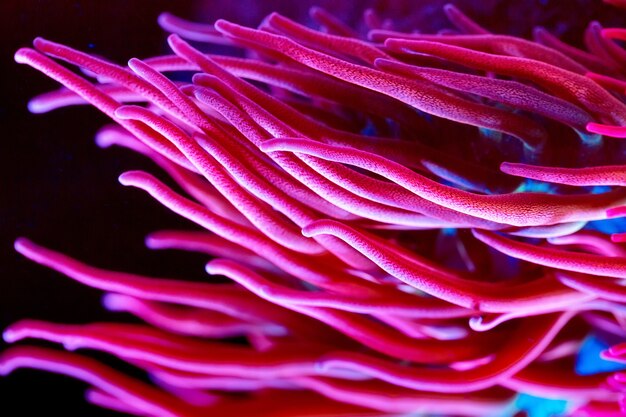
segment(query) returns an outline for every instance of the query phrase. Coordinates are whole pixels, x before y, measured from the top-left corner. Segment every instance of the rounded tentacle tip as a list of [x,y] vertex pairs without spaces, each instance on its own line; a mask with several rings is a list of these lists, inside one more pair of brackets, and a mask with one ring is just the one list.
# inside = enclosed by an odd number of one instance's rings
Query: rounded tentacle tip
[[178,34],[174,33],[171,33],[167,38],[167,42],[171,49],[175,52],[176,52],[179,46],[183,45],[187,45],[187,44]]
[[611,241],[615,243],[622,243],[626,242],[626,233],[612,233],[610,237]]
[[169,12],[161,12],[157,18],[157,23],[162,27],[168,24],[171,19],[176,17],[171,13]]
[[273,21],[272,16],[271,14],[263,18],[257,27],[257,29],[266,31],[270,31],[274,30],[273,23],[276,23],[275,18]]
[[587,123],[585,127],[588,133],[600,133],[601,127],[601,125],[597,123],[593,122],[589,122],[591,123]]
[[301,231],[302,235],[306,237],[314,237],[324,233],[324,227],[334,222],[331,220],[317,220],[305,226]]
[[52,51],[55,47],[61,46],[63,46],[56,43],[46,39],[42,37],[36,37],[33,41],[33,45],[35,49],[43,53],[48,53]]
[[22,64],[26,64],[30,62],[29,58],[28,58],[34,51],[30,48],[24,47],[17,50],[14,55],[14,59],[16,63]]
[[319,14],[324,12],[324,9],[319,6],[311,6],[309,9],[309,15],[312,19],[313,18]]
[[617,207],[609,208],[606,212],[606,218],[609,219],[620,217],[622,217],[626,215],[626,206],[619,206]]
[[215,29],[219,32],[225,35],[233,35],[233,30],[239,26],[224,19],[218,19],[214,24]]
[[138,179],[138,177],[143,173],[140,171],[128,171],[119,175],[118,179],[119,183],[125,186],[132,186],[136,184]]
[[470,229],[470,230],[473,236],[477,239],[483,241],[485,234],[484,236],[484,232],[479,229],[473,228]]
[[499,167],[500,171],[508,174],[510,171],[511,166],[512,168],[512,164],[508,162],[502,162]]
[[33,242],[28,239],[24,237],[18,237],[14,242],[14,248],[18,253],[23,254],[27,253],[31,250],[33,246]]
[[276,12],[272,12],[268,15],[267,15],[264,21],[270,24],[277,22],[285,21],[287,19],[280,14],[281,13]]
[[98,131],[95,136],[95,142],[98,147],[104,149],[111,147],[117,143],[116,137],[117,135],[107,128],[103,128]]
[[135,113],[138,107],[141,108],[141,107],[134,105],[121,105],[121,106],[115,109],[114,113],[115,117],[124,120],[129,120],[134,118],[135,117]]
[[375,67],[382,70],[386,70],[393,69],[396,65],[397,67],[398,63],[389,59],[385,58],[375,58],[374,61],[374,67]]
[[18,332],[17,332],[12,328],[6,328],[2,333],[2,338],[4,342],[9,343],[9,344],[14,343],[20,339]]
[[468,323],[471,329],[475,331],[481,331],[482,329],[483,317],[481,316],[474,316],[469,319]]
[[316,232],[315,234],[316,229],[315,222],[314,222],[302,228],[301,232],[303,236],[308,237],[312,237],[316,236]]
[[447,3],[443,5],[443,11],[446,13],[455,12],[459,10],[454,4],[451,3]]
[[218,259],[214,259],[206,263],[205,268],[206,273],[210,275],[218,275],[222,274],[223,270],[222,268],[224,265],[223,260]]
[[50,107],[47,102],[36,97],[32,99],[27,103],[27,108],[30,113],[35,114],[40,114],[47,113],[50,109]]
[[154,232],[147,235],[144,239],[144,245],[149,249],[161,249],[164,247],[163,244],[163,240],[159,238],[158,232]]
[[36,37],[33,41],[33,45],[36,49],[40,49],[45,47],[45,46],[49,44],[49,41],[42,37]]
[[604,350],[600,352],[600,358],[606,360],[611,361],[615,361],[619,360],[618,355],[619,353],[615,347],[611,347],[609,348]]
[[139,59],[134,57],[130,59],[129,59],[127,63],[129,67],[130,68],[135,72],[137,72],[139,68],[143,65],[146,65]]
[[265,153],[276,151],[277,151],[282,140],[278,139],[268,139],[260,144],[259,147],[260,150]]
[[126,300],[127,302],[126,297],[118,294],[108,293],[103,295],[101,301],[102,305],[107,311],[114,312],[120,312],[125,311],[127,304]]

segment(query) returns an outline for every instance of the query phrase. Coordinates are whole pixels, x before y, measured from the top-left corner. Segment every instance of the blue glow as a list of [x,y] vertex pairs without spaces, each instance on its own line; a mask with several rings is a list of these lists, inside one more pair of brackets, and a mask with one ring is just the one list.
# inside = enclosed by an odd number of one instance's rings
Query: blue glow
[[590,230],[596,230],[606,234],[621,233],[626,231],[626,216],[621,218],[617,218],[590,222],[585,226],[585,229]]
[[442,228],[442,230],[441,230],[444,236],[452,236],[456,234],[456,229],[454,228]]
[[603,139],[602,135],[591,133],[582,132],[577,130],[576,132],[581,139],[585,145],[593,147],[598,146],[602,143],[602,139]]
[[605,193],[611,191],[611,187],[607,186],[594,186],[590,188],[591,195],[592,194],[598,194]]
[[376,128],[372,121],[368,119],[367,123],[363,128],[360,133],[365,136],[375,136],[377,132]]
[[526,411],[528,417],[557,417],[565,414],[569,405],[566,400],[542,398],[523,393],[518,395],[515,401],[515,406],[520,410]]
[[584,340],[576,360],[575,371],[580,375],[591,375],[604,372],[613,372],[626,369],[626,365],[611,361],[604,360],[600,356],[601,352],[609,347],[609,345],[593,335],[590,335]]
[[446,184],[456,188],[459,185],[466,188],[470,190],[477,190],[474,184],[463,176],[455,173],[449,170],[442,166],[436,164],[429,161],[422,161],[422,163],[429,171],[442,178],[448,178],[445,181]]
[[497,142],[502,140],[502,132],[501,132],[494,130],[481,127],[480,126],[479,131],[479,132],[481,136]]
[[554,189],[553,185],[545,182],[528,179],[525,179],[523,183],[516,189],[516,192],[527,192],[548,193],[552,193]]

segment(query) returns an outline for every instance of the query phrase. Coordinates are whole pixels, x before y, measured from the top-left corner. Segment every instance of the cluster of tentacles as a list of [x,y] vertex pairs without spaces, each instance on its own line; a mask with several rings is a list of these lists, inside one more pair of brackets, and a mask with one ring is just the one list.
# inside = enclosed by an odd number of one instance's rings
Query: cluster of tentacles
[[[0,374],[25,366],[69,375],[91,384],[87,397],[93,404],[140,416],[265,415],[269,416],[376,415],[416,412],[440,415],[482,416],[511,410],[518,394],[565,400],[572,415],[622,416],[621,392],[626,391],[626,372],[580,372],[575,362],[589,337],[614,345],[603,353],[605,359],[625,361],[626,277],[626,236],[613,226],[626,214],[626,156],[621,138],[626,137],[626,51],[619,42],[626,39],[626,30],[590,24],[584,35],[585,51],[564,43],[543,29],[536,29],[534,41],[490,33],[452,5],[444,10],[454,27],[435,34],[403,33],[369,9],[363,16],[369,32],[362,36],[319,8],[310,13],[322,29],[314,30],[274,13],[255,29],[219,20],[214,25],[191,23],[166,14],[159,21],[168,32],[172,55],[130,60],[125,67],[41,38],[16,54],[17,61],[31,66],[62,84],[64,88],[33,99],[29,110],[38,113],[69,105],[90,103],[118,124],[102,128],[96,139],[100,146],[120,145],[149,157],[172,177],[170,186],[144,171],[123,172],[120,183],[144,190],[159,203],[199,226],[195,231],[157,231],[145,241],[151,249],[181,249],[211,256],[206,272],[228,278],[230,283],[202,283],[142,276],[96,268],[21,238],[14,245],[21,254],[85,284],[105,291],[104,305],[110,310],[127,312],[142,320],[132,324],[108,323],[69,325],[24,319],[4,331],[8,343],[31,338],[59,343],[68,350],[89,349],[107,352],[147,372],[152,383],[133,379],[88,357],[50,348],[19,345],[1,353]],[[232,46],[233,56],[218,56],[202,52],[185,41]],[[166,78],[172,72],[188,74],[186,83]],[[58,61],[78,67],[82,73],[72,71]]]

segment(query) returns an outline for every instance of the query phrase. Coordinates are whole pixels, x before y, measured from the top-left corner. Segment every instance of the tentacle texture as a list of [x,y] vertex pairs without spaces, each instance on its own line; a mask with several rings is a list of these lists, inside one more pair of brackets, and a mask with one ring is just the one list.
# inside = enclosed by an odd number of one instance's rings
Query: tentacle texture
[[[156,416],[256,415],[260,416],[463,415],[533,415],[528,398],[562,401],[564,414],[598,416],[626,416],[626,376],[614,362],[626,362],[626,314],[626,233],[619,218],[626,213],[626,158],[621,138],[626,137],[626,51],[622,48],[626,29],[590,24],[584,35],[585,47],[569,45],[541,27],[534,28],[534,41],[494,32],[456,6],[446,5],[441,12],[452,26],[433,35],[407,17],[393,20],[384,9],[365,9],[362,24],[352,25],[318,7],[309,11],[319,30],[272,13],[256,29],[227,22],[195,23],[164,13],[158,23],[169,32],[172,55],[133,59],[123,66],[41,38],[15,56],[63,85],[62,89],[33,98],[28,108],[35,114],[89,102],[119,125],[102,128],[96,140],[101,147],[121,146],[150,158],[172,178],[163,181],[141,170],[122,173],[120,183],[141,189],[166,208],[196,224],[196,230],[157,230],[145,239],[150,249],[179,249],[212,257],[205,271],[228,281],[205,283],[119,272],[92,266],[19,237],[14,246],[19,253],[78,282],[105,291],[103,305],[108,310],[132,315],[145,324],[97,323],[76,325],[22,319],[3,332],[7,343],[39,338],[67,348],[106,352],[150,374],[150,384],[136,380],[84,356],[51,348],[17,346],[0,353],[0,375],[24,366],[68,375],[90,384],[86,399],[93,404],[131,415]],[[588,344],[615,345],[602,354],[586,353]],[[246,57],[215,55],[213,45],[220,51],[246,52]],[[623,0],[611,0],[606,7],[625,7]],[[198,50],[182,39],[204,44]]]

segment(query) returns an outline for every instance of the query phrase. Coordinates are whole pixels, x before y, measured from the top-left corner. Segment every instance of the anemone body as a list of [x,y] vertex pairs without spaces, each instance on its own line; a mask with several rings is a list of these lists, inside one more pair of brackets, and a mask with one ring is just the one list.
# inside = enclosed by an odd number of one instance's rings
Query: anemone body
[[[451,26],[437,33],[415,32],[369,8],[356,28],[318,7],[309,10],[315,29],[273,12],[256,29],[219,19],[214,24],[194,23],[164,13],[158,21],[167,32],[171,54],[133,59],[123,66],[41,37],[15,54],[16,61],[37,69],[64,87],[31,100],[29,110],[38,114],[71,105],[90,104],[114,121],[96,135],[99,147],[121,146],[149,158],[168,175],[165,181],[143,170],[121,173],[119,183],[139,190],[190,223],[186,230],[158,230],[146,238],[148,248],[186,250],[206,256],[207,282],[134,274],[92,266],[21,237],[14,242],[17,252],[78,282],[103,291],[104,308],[136,317],[134,321],[61,324],[38,320],[21,320],[3,331],[6,343],[34,339],[59,344],[68,351],[22,344],[0,353],[0,375],[26,366],[71,376],[88,384],[87,400],[95,405],[133,415],[150,416],[264,415],[271,416],[451,415],[480,416],[532,411],[528,398],[564,403],[563,414],[597,416],[622,415],[626,379],[619,363],[626,362],[624,339],[626,256],[621,218],[626,214],[626,169],[621,139],[626,136],[626,57],[624,28],[604,28],[592,21],[584,33],[584,48],[573,47],[538,27],[533,40],[492,32],[452,5],[443,7]],[[148,377],[135,379],[76,350],[97,350],[125,361]],[[229,49],[233,55],[213,55],[211,44]],[[608,349],[585,354],[594,342]],[[583,371],[591,356],[597,360],[591,371]],[[607,2],[606,7],[623,7],[622,1]]]

